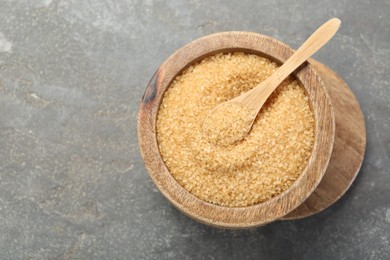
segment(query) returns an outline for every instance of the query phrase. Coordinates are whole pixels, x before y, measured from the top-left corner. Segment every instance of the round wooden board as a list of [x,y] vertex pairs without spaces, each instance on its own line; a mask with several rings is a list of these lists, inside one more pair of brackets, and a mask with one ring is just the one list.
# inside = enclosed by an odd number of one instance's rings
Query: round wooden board
[[362,164],[364,156],[366,143],[366,132],[364,118],[358,102],[356,98],[348,86],[334,71],[322,64],[310,58],[309,62],[314,66],[329,92],[334,110],[336,123],[336,128],[334,145],[332,155],[328,167],[322,180],[316,189],[304,203],[288,214],[279,220],[289,220],[298,219],[310,216],[319,212],[327,208],[336,202],[349,188],[356,177]]

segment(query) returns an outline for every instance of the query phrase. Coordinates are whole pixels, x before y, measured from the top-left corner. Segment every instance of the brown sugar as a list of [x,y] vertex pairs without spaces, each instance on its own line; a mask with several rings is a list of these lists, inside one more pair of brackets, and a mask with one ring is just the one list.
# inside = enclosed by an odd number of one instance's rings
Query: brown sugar
[[[291,77],[285,80],[269,98],[258,115],[251,130],[243,140],[234,140],[236,133],[230,133],[227,127],[225,133],[227,142],[215,141],[225,139],[209,137],[212,133],[203,130],[203,124],[209,112],[219,104],[235,97],[249,90],[272,74],[277,68],[276,64],[260,56],[238,52],[239,53],[219,54],[209,57],[186,69],[181,75],[177,76],[165,93],[158,112],[157,125],[157,138],[161,155],[172,176],[188,191],[199,198],[208,202],[224,206],[236,207],[252,205],[263,202],[279,194],[289,188],[300,175],[306,166],[311,154],[314,142],[314,116],[304,89]],[[217,117],[212,119],[217,124],[223,124],[223,119]]]
[[221,104],[218,108],[211,111],[206,117],[203,123],[203,128],[205,136],[212,143],[225,146],[233,144],[243,139],[250,129],[252,124],[251,115],[250,111],[242,105],[237,103],[228,102]]

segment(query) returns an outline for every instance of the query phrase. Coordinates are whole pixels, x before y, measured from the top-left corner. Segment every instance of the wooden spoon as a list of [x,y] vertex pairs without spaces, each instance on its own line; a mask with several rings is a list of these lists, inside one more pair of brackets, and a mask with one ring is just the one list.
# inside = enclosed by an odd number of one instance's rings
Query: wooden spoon
[[334,18],[326,22],[313,33],[290,58],[269,77],[254,88],[235,98],[222,103],[209,112],[203,123],[203,130],[210,140],[218,144],[227,145],[231,144],[243,139],[250,131],[257,115],[268,98],[281,82],[332,38],[339,28],[341,23],[340,19]]

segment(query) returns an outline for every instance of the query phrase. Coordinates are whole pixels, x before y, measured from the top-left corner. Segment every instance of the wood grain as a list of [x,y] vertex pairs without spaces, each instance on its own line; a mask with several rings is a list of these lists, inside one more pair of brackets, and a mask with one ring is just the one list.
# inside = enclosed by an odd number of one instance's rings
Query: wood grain
[[317,213],[327,208],[336,202],[347,191],[359,172],[364,157],[366,142],[366,132],[364,118],[358,102],[356,98],[345,82],[333,71],[324,65],[316,61],[311,59],[310,62],[318,72],[325,85],[329,91],[334,110],[336,123],[335,142],[330,162],[327,170],[320,184],[310,197],[299,207],[281,219],[286,220],[296,219],[306,217]]
[[225,32],[207,36],[191,42],[174,53],[162,64],[150,82],[140,105],[138,117],[138,137],[141,154],[146,168],[154,182],[164,196],[176,207],[185,214],[205,224],[225,228],[248,228],[262,225],[281,218],[302,204],[312,193],[320,182],[325,172],[329,162],[333,146],[335,126],[333,109],[327,92],[322,82],[311,65],[306,62],[295,74],[297,78],[305,88],[312,105],[315,121],[315,142],[312,154],[306,168],[298,179],[288,190],[265,202],[251,206],[234,208],[215,205],[199,199],[183,188],[173,177],[163,162],[158,148],[156,134],[156,119],[158,108],[164,93],[174,78],[191,64],[215,53],[241,51],[257,54],[271,59],[281,64],[293,54],[293,50],[286,45],[272,38],[260,34],[245,32]]

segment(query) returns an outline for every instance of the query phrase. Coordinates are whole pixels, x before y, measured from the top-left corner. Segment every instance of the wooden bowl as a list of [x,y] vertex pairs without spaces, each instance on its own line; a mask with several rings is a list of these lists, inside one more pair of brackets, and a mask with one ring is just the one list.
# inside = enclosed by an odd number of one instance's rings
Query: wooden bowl
[[196,40],[179,49],[164,62],[153,76],[142,98],[138,118],[138,136],[140,149],[146,168],[154,182],[164,196],[176,207],[185,214],[205,224],[225,228],[246,228],[258,226],[280,219],[302,204],[313,192],[321,180],[327,168],[331,156],[335,134],[335,118],[330,98],[325,87],[312,66],[308,63],[302,65],[295,75],[305,89],[310,100],[315,120],[315,140],[313,150],[307,166],[300,176],[290,188],[270,200],[255,205],[244,207],[225,207],[209,203],[196,197],[183,188],[173,177],[164,163],[160,154],[157,142],[156,131],[157,113],[165,91],[170,85],[174,78],[190,65],[207,57],[221,52],[225,53],[239,51],[256,54],[271,59],[280,65],[291,56],[293,51],[290,47],[270,37],[259,34],[246,32],[224,32],[207,36]]

